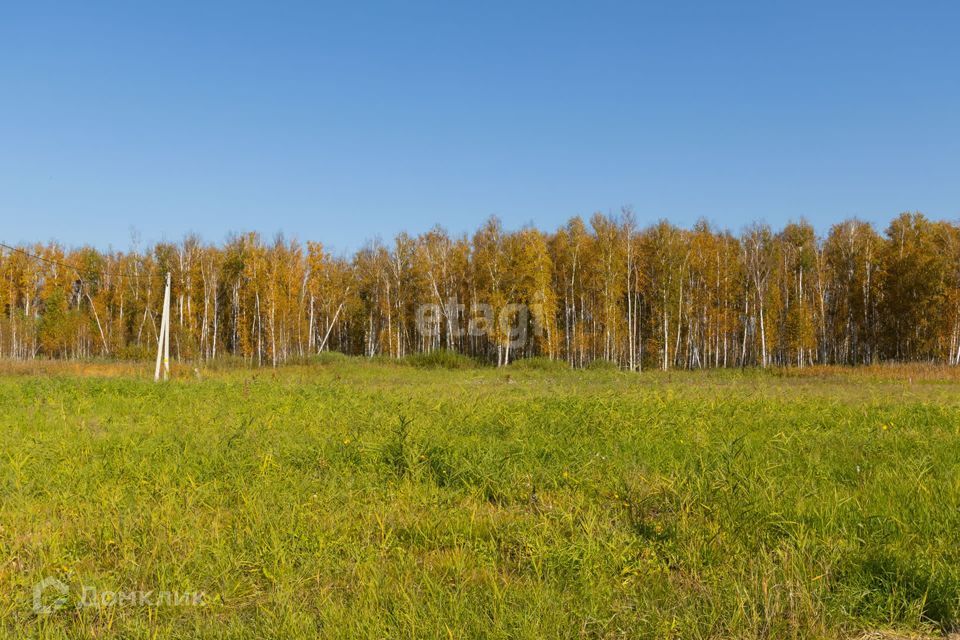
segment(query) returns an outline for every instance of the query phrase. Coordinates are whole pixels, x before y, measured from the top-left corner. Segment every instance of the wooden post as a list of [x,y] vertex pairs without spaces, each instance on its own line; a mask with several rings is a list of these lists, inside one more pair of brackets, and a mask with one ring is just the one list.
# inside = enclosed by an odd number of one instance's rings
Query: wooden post
[[155,381],[159,381],[161,373],[161,362],[163,366],[163,380],[169,379],[169,336],[170,314],[170,298],[171,276],[168,271],[166,278],[166,284],[163,301],[161,326],[158,338],[158,347],[155,371]]
[[164,336],[164,380],[168,380],[170,371],[169,360],[170,326],[171,322],[170,313],[171,281],[171,274],[167,272],[166,287],[164,305],[164,311],[166,315],[166,328]]

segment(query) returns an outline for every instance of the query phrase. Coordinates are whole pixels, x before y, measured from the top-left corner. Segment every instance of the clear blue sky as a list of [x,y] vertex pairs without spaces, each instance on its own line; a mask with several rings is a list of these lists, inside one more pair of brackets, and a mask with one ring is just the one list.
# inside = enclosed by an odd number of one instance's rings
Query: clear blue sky
[[56,239],[67,243],[128,248],[133,226],[145,242],[179,239],[190,230],[219,243],[229,231],[251,230],[321,241],[339,251],[353,250],[375,235],[388,239],[401,229],[419,233],[439,222],[453,232],[471,231],[493,213],[511,229],[530,223],[551,230],[572,216],[632,205],[642,223],[664,217],[686,226],[702,216],[735,231],[754,219],[777,225],[804,215],[820,229],[854,214],[882,225],[901,210],[920,210],[944,220],[960,218],[960,6],[955,3],[750,3],[446,2],[349,3],[135,2],[8,3],[0,13],[0,236],[6,242]]

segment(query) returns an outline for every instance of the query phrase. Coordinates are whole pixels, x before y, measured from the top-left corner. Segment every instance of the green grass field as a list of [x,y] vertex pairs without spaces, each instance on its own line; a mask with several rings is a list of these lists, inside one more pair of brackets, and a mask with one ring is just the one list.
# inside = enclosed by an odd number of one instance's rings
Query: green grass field
[[[481,637],[502,638],[855,638],[877,631],[937,637],[960,627],[960,380],[955,373],[904,369],[813,372],[806,375],[756,371],[628,374],[604,370],[572,372],[545,366],[440,370],[331,358],[323,364],[268,370],[181,371],[169,384],[153,384],[146,366],[12,367],[0,376],[0,629],[10,637],[147,638]],[[70,588],[52,613],[33,612],[33,586],[49,576]],[[202,592],[202,606],[174,600],[144,604],[123,599],[129,592]],[[94,604],[80,597],[85,587],[101,594]]]

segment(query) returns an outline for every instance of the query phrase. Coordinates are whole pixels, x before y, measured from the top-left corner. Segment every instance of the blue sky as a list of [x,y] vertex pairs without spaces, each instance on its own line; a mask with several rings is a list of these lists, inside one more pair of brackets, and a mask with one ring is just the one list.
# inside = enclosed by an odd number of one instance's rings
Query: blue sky
[[231,231],[251,230],[321,241],[337,251],[351,251],[376,235],[388,240],[398,231],[422,232],[438,222],[453,232],[471,231],[493,213],[512,229],[530,223],[552,230],[571,216],[632,206],[642,223],[664,218],[687,226],[702,216],[733,231],[756,219],[776,225],[804,216],[821,231],[845,217],[858,216],[883,226],[898,211],[920,210],[935,218],[960,219],[960,5],[948,3],[757,3],[447,2],[336,3],[138,2],[11,3],[0,14],[0,239],[11,242],[55,239],[73,245],[127,248],[134,227],[144,242],[179,239],[190,230],[218,243]]

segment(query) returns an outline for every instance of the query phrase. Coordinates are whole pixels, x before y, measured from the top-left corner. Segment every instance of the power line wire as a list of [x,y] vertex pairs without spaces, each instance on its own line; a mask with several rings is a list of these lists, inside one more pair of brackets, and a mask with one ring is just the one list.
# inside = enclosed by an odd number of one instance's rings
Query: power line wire
[[[0,247],[23,255],[29,258],[75,271],[82,282],[84,280],[83,275],[84,271],[74,265],[58,260],[35,254],[19,247],[13,246],[0,242]],[[112,273],[105,271],[98,271],[98,275],[121,279],[128,278],[140,278],[144,279],[157,278],[162,281],[166,279],[164,274],[147,274],[137,275],[121,273]]]

